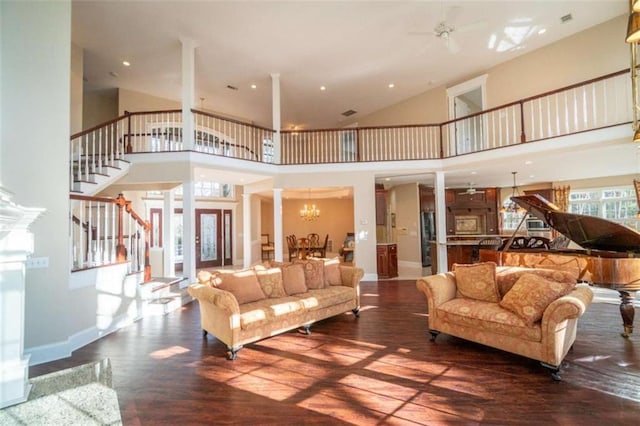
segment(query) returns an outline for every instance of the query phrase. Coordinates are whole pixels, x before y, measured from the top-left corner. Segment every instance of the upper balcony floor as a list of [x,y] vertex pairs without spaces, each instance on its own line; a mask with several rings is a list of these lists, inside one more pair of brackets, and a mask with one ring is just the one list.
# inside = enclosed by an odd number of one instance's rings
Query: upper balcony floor
[[[632,100],[629,70],[621,70],[445,122],[395,126],[308,130],[276,130],[244,123],[197,110],[170,110],[127,113],[111,121],[72,136],[70,151],[72,163],[83,163],[85,167],[74,167],[71,179],[72,190],[75,181],[82,181],[101,164],[125,158],[135,165],[123,182],[133,184],[148,181],[181,181],[194,178],[194,168],[216,169],[238,179],[237,183],[251,184],[283,174],[300,173],[369,171],[379,177],[445,171],[449,186],[466,186],[470,180],[469,169],[484,169],[485,178],[494,180],[475,182],[479,185],[508,186],[512,171],[520,160],[536,155],[543,166],[538,179],[549,182],[566,179],[631,174],[637,171],[637,162],[629,138],[632,133]],[[159,169],[147,165],[177,163],[175,174],[169,166]],[[186,162],[190,167],[178,166]]]

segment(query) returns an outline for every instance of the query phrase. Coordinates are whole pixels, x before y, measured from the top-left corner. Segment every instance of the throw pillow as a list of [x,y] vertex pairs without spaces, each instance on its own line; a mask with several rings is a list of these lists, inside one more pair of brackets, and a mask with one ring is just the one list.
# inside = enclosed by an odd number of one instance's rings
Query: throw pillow
[[522,275],[528,273],[550,280],[571,284],[575,284],[576,280],[573,274],[565,271],[550,269],[535,269],[523,267],[508,267],[506,268],[502,268],[496,275],[499,291],[502,298],[507,294]]
[[305,282],[307,289],[320,289],[325,288],[324,267],[324,263],[322,260],[314,259],[308,259],[304,260],[296,260],[294,263],[302,264],[304,272]]
[[296,263],[282,267],[283,281],[285,292],[289,295],[293,295],[307,292],[308,289],[305,283],[305,278],[303,266],[304,265]]
[[245,270],[243,271],[237,271],[233,273],[227,273],[219,274],[218,277],[220,281],[218,288],[232,293],[235,297],[239,305],[264,299],[267,297],[260,286],[256,273],[252,270]]
[[272,298],[285,297],[286,295],[283,283],[283,276],[280,268],[258,269],[256,267],[256,272],[259,283],[263,291],[267,297]]
[[210,271],[202,270],[197,273],[197,277],[198,283],[203,284],[209,284],[211,285],[212,278],[212,274]]
[[340,270],[340,261],[338,257],[324,260],[324,273],[325,287],[342,285],[342,280]]
[[457,297],[465,297],[477,300],[491,302],[500,302],[500,297],[496,280],[496,263],[492,262],[483,262],[474,264],[454,264],[453,269],[456,279]]
[[526,273],[521,276],[500,302],[500,306],[514,313],[523,319],[529,326],[541,319],[546,308],[556,299],[569,293],[575,286],[575,282],[570,283],[557,281],[544,278],[534,274]]

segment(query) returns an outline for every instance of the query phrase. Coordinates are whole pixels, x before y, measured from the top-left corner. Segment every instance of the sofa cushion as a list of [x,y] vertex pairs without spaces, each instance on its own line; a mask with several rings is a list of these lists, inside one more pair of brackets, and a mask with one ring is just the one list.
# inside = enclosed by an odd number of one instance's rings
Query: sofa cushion
[[455,325],[480,332],[487,332],[527,339],[528,340],[537,342],[541,341],[542,335],[540,324],[529,326],[522,318],[510,311],[501,307],[498,303],[461,298],[454,298],[440,305],[437,309],[437,313],[438,317],[445,321]]
[[570,284],[575,284],[576,280],[573,274],[562,270],[536,268],[536,269],[524,267],[502,267],[497,270],[496,278],[499,291],[502,298],[506,295],[520,277],[525,274],[533,274],[545,279]]
[[324,275],[325,287],[334,286],[341,286],[342,282],[340,270],[340,259],[336,257],[331,259],[324,259]]
[[240,326],[242,330],[251,330],[259,328],[273,321],[284,321],[292,319],[306,311],[306,309],[300,298],[296,296],[288,296],[279,298],[270,298],[246,304],[240,306]]
[[260,285],[263,291],[268,298],[275,298],[284,297],[287,295],[284,288],[282,270],[279,268],[265,268],[261,266],[256,266],[255,270]]
[[496,281],[496,264],[493,262],[482,262],[474,264],[454,264],[453,269],[456,279],[456,291],[457,297],[461,297],[490,302],[498,302],[500,298]]
[[344,286],[333,286],[323,289],[310,289],[308,292],[296,295],[307,310],[314,310],[333,306],[353,300],[355,296],[353,288]]
[[541,319],[545,310],[549,304],[558,298],[567,294],[575,287],[575,282],[570,283],[551,280],[544,278],[534,274],[526,273],[521,276],[501,301],[500,306],[511,311],[521,317],[526,323],[530,325]]
[[216,279],[219,280],[218,288],[228,291],[234,295],[239,305],[267,298],[260,285],[257,276],[254,270],[248,269],[250,270],[237,271],[226,273],[221,273],[216,275]]
[[305,283],[305,278],[303,266],[302,264],[290,264],[282,267],[283,281],[285,292],[289,295],[293,295],[306,292],[308,289]]
[[324,270],[324,264],[323,260],[315,259],[307,259],[303,260],[295,260],[294,263],[297,263],[303,266],[305,281],[307,288],[312,289],[320,289],[325,287]]

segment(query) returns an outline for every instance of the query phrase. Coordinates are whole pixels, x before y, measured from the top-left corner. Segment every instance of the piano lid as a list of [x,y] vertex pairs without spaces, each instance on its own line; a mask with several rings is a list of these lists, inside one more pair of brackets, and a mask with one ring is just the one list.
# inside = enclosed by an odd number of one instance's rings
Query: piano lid
[[640,233],[627,227],[608,220],[597,217],[564,212],[560,211],[555,205],[539,195],[535,194],[511,197],[511,199],[534,216],[543,221],[549,226],[567,237],[585,249],[591,249],[621,252],[640,252]]

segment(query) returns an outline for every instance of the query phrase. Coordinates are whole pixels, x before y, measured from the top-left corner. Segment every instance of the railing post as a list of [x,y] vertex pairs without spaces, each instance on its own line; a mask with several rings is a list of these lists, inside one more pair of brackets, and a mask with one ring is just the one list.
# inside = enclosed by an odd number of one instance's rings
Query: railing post
[[527,139],[526,136],[525,128],[524,111],[524,102],[520,100],[519,104],[520,108],[521,129],[521,134],[520,139],[521,143],[525,143]]
[[439,134],[440,152],[440,159],[444,158],[443,136],[443,124],[440,124],[439,127]]
[[116,199],[116,204],[118,207],[118,225],[117,234],[116,257],[116,261],[121,262],[126,261],[127,257],[127,251],[126,247],[124,243],[123,226],[124,220],[124,208],[127,204],[126,200],[121,192]]
[[131,140],[132,136],[131,131],[131,116],[130,112],[126,111],[125,110],[125,114],[127,117],[127,138],[125,150],[126,153],[131,153],[133,152]]

